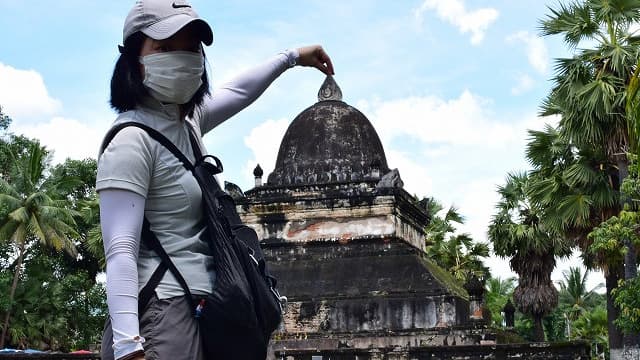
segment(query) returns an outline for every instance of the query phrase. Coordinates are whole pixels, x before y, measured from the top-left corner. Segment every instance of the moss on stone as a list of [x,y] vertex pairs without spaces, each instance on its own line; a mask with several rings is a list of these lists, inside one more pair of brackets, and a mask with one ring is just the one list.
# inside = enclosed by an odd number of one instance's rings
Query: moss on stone
[[438,282],[444,287],[450,291],[454,295],[456,295],[468,301],[469,300],[469,296],[467,292],[458,281],[452,275],[442,268],[438,266],[435,262],[425,256],[421,256],[421,260],[424,265]]

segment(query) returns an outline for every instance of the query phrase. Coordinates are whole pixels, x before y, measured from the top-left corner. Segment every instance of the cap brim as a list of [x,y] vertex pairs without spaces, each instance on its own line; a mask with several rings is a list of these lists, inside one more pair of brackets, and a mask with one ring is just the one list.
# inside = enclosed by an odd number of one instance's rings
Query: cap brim
[[186,26],[193,23],[196,29],[196,33],[200,36],[201,41],[207,46],[212,44],[213,40],[213,32],[208,23],[201,19],[192,17],[185,14],[178,14],[155,23],[141,30],[146,35],[155,40],[163,40],[172,36]]

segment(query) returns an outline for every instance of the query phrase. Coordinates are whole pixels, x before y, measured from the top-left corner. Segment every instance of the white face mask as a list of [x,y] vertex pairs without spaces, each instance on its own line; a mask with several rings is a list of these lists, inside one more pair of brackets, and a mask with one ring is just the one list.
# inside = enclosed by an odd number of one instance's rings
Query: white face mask
[[140,63],[144,65],[144,77],[143,84],[149,91],[152,96],[161,102],[179,104],[187,103],[192,97],[202,84],[202,75],[204,71],[204,59],[202,54],[186,51],[173,51],[169,52],[151,54],[140,58]]

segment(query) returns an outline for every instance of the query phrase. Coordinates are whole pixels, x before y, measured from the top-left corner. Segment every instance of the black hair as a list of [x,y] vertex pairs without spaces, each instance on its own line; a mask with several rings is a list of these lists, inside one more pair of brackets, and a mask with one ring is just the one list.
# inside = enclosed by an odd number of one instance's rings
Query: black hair
[[[140,72],[140,67],[139,56],[144,41],[146,37],[142,32],[136,32],[127,38],[120,50],[121,54],[116,62],[110,84],[111,93],[110,98],[110,104],[113,109],[120,113],[135,109],[149,93],[143,84],[143,76]],[[202,77],[202,83],[189,102],[181,105],[184,114],[191,117],[197,107],[202,105],[205,96],[210,94],[208,77],[207,72],[205,67]],[[202,55],[206,57],[202,48]]]

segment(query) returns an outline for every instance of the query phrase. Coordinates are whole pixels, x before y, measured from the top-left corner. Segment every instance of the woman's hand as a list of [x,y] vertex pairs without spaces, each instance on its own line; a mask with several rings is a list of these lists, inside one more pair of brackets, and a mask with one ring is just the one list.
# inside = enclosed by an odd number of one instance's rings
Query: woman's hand
[[314,46],[309,46],[298,48],[299,56],[298,61],[298,65],[305,66],[315,67],[322,72],[327,75],[334,75],[334,71],[332,63],[330,57],[326,53],[323,48],[319,45],[312,45]]

